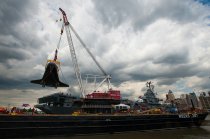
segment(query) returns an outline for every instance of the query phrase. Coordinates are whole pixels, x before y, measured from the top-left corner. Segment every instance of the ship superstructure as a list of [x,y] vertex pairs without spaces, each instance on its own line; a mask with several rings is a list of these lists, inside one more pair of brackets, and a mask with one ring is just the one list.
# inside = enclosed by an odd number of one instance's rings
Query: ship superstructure
[[146,92],[142,98],[144,103],[146,103],[150,106],[152,107],[153,106],[158,106],[161,104],[159,103],[160,99],[156,97],[156,95],[154,91],[154,84],[153,86],[151,81],[149,82],[147,82],[146,85],[148,88]]
[[139,101],[138,99],[135,103],[134,101],[133,108],[133,109],[143,111],[148,110],[153,108],[157,108],[161,106],[160,101],[160,99],[159,99],[154,91],[154,87],[155,87],[152,83],[151,81],[147,82],[146,85],[147,89],[143,96],[140,96],[139,99]]
[[37,108],[48,114],[70,114],[80,109],[83,103],[83,99],[77,97],[70,95],[72,94],[66,93],[58,92],[60,93],[56,93],[42,97],[38,99],[38,104],[34,106]]

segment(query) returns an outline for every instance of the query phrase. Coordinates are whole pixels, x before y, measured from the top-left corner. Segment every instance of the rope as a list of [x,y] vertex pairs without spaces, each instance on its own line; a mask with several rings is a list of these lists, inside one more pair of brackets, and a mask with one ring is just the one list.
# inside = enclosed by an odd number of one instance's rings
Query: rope
[[[64,29],[64,24],[63,22],[61,29],[61,31],[59,39],[57,46],[56,52],[58,50],[59,50],[62,36]],[[65,78],[61,68],[59,64],[59,69],[61,72],[62,76],[64,80],[64,82],[68,83],[67,82],[67,80]]]
[[62,71],[60,66],[59,65],[59,70],[60,70],[65,83],[67,83],[67,80],[66,80],[64,75]]
[[[58,60],[57,59],[58,49],[59,51],[61,41],[64,28],[64,24],[63,22],[61,29],[59,40],[57,45],[57,49],[55,50],[54,61]],[[62,75],[65,82],[67,82],[61,69],[60,64],[58,67],[61,72]],[[48,77],[48,76],[49,75],[45,76]],[[51,73],[51,72],[50,71],[50,73]]]
[[60,35],[59,40],[57,45],[57,49],[59,49],[60,45],[63,32],[64,28],[64,24],[63,22]]

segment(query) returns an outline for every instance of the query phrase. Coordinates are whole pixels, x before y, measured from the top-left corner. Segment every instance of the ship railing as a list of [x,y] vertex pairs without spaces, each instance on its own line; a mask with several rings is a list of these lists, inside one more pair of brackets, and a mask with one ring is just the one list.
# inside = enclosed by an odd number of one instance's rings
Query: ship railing
[[112,106],[108,105],[83,105],[82,108],[112,108]]

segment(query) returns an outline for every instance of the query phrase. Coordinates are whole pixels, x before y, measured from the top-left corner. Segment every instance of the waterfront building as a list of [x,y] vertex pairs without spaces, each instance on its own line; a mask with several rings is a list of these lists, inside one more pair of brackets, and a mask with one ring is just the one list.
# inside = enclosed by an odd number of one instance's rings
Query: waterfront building
[[176,98],[175,101],[176,106],[179,111],[185,110],[189,109],[188,108],[187,100],[184,98],[179,97],[181,98]]
[[176,103],[177,109],[181,111],[182,110],[188,110],[192,108],[199,108],[199,102],[195,93],[194,92],[192,93],[186,94],[182,94],[181,93],[180,98],[175,99],[174,101],[175,105]]
[[186,95],[187,102],[190,108],[194,108],[192,107],[197,108],[199,107],[199,103],[196,95],[193,91],[193,93],[190,93]]
[[169,103],[174,103],[175,99],[175,97],[172,91],[170,89],[169,91],[166,95],[166,101],[164,102]]
[[208,97],[204,91],[202,94],[200,94],[199,99],[203,108],[203,109],[210,110],[210,90],[208,93]]

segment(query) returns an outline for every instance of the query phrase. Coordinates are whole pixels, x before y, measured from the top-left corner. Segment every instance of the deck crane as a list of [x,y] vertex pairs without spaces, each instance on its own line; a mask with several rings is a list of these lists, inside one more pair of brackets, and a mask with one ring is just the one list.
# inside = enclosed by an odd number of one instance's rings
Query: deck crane
[[111,76],[107,74],[103,68],[101,66],[87,47],[78,34],[73,27],[69,22],[66,15],[65,11],[63,11],[60,7],[59,9],[61,12],[63,16],[63,21],[65,28],[68,42],[70,50],[72,61],[74,66],[74,70],[77,78],[80,90],[82,94],[82,97],[85,97],[84,92],[84,88],[83,86],[81,74],[79,68],[75,51],[71,35],[71,33],[70,28],[80,42],[87,52],[91,57],[101,71],[104,75],[105,78],[104,79],[98,86],[96,89],[100,87],[104,82],[107,82],[108,86],[108,89],[110,89],[110,84],[111,84],[110,82]]

